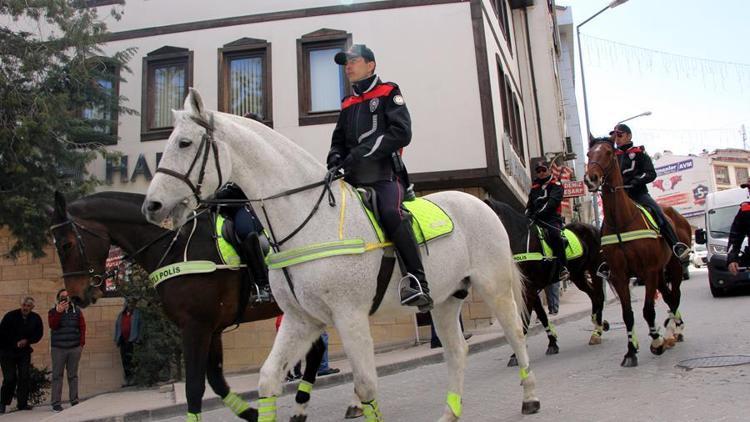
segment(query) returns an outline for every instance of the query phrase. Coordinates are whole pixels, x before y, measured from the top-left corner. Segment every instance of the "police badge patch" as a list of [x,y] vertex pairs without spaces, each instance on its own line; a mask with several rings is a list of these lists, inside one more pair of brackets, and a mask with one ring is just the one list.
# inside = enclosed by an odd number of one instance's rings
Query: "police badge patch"
[[393,98],[394,103],[398,105],[404,105],[405,102],[402,96],[400,95],[395,95]]
[[379,99],[377,98],[375,98],[370,101],[369,106],[370,111],[373,112],[376,110],[379,104]]

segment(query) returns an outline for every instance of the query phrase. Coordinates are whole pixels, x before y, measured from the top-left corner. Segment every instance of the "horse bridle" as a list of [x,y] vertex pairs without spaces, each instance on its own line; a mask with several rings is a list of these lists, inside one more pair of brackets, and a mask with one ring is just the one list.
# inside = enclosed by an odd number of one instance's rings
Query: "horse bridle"
[[[607,179],[612,170],[612,166],[611,164],[606,168],[599,162],[595,160],[589,160],[588,165],[595,165],[601,169],[603,174],[602,178],[602,182],[598,190],[608,185]],[[598,141],[593,144],[595,145],[601,143],[606,143],[612,145],[609,141]],[[613,193],[617,189],[610,186],[610,189]]]
[[[155,171],[157,173],[163,173],[176,178],[186,184],[191,190],[198,204],[202,203],[201,194],[201,190],[205,175],[206,167],[210,152],[213,152],[215,164],[219,180],[217,188],[222,186],[222,175],[219,163],[218,147],[214,138],[214,134],[213,113],[210,117],[210,122],[191,116],[190,118],[197,124],[207,131],[201,136],[201,142],[193,159],[186,173],[182,174],[170,169],[162,167],[158,167]],[[198,179],[195,185],[190,181],[190,176],[198,160],[202,155]]]
[[[116,274],[116,270],[97,273],[94,267],[89,260],[85,250],[85,244],[80,231],[86,232],[102,240],[108,240],[108,237],[104,236],[89,229],[77,222],[68,214],[68,220],[61,223],[50,226],[50,232],[52,233],[56,230],[64,227],[71,226],[77,241],[77,245],[81,260],[85,262],[87,269],[83,270],[67,272],[63,272],[62,277],[78,276],[85,275],[89,276],[89,284],[93,287],[99,287],[107,279],[111,278]],[[57,241],[53,233],[53,242],[57,250]]]

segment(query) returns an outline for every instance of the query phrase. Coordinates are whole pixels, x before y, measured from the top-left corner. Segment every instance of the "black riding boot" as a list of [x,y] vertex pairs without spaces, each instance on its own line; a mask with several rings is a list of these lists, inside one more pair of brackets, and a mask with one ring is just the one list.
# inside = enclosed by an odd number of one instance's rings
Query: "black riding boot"
[[[554,239],[550,238],[550,246],[557,260],[557,267],[555,271],[555,277],[552,282],[565,281],[569,278],[570,274],[567,268],[567,258],[565,252],[565,241],[560,234],[558,234],[559,238]],[[550,237],[554,236],[556,235],[550,233]],[[552,228],[548,231],[551,232]]]
[[685,260],[688,256],[690,251],[688,246],[680,241],[675,232],[671,224],[666,221],[661,221],[660,232],[661,234],[667,242],[676,257],[677,257],[681,260]]
[[257,302],[270,302],[272,299],[268,276],[268,269],[265,263],[264,251],[260,243],[260,239],[257,232],[251,232],[241,244],[241,249],[253,280],[254,284],[252,294]]
[[400,285],[400,295],[402,305],[417,306],[420,312],[427,312],[432,308],[433,302],[429,294],[429,289],[424,271],[419,248],[412,232],[410,219],[406,219],[401,222],[396,231],[392,234],[391,239],[401,258],[407,272],[406,276],[402,278]]

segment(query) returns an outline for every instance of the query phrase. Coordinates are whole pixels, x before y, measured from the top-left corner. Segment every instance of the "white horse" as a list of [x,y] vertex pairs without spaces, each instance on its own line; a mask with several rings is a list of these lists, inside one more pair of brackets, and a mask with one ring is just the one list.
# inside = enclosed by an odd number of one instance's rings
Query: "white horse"
[[[197,91],[191,88],[182,111],[174,111],[174,129],[168,141],[157,172],[149,187],[142,211],[156,225],[170,219],[175,226],[182,224],[201,198],[209,196],[224,182],[233,181],[251,198],[267,198],[284,191],[321,181],[327,172],[323,165],[295,143],[259,122],[228,114],[206,110]],[[431,315],[443,346],[449,373],[447,404],[439,421],[456,421],[460,418],[467,347],[457,319],[463,302],[453,295],[471,285],[494,312],[518,358],[523,389],[522,413],[535,413],[541,405],[535,394],[535,377],[531,371],[517,304],[523,302],[520,274],[512,257],[506,230],[493,211],[478,198],[455,190],[426,196],[448,213],[454,222],[454,230],[450,235],[431,241],[424,263],[435,305]],[[288,267],[291,285],[281,270],[270,270],[272,292],[286,316],[269,355],[261,369],[259,382],[260,420],[276,421],[275,398],[282,393],[282,379],[288,368],[300,359],[328,324],[336,327],[352,367],[355,393],[362,403],[367,421],[383,421],[376,401],[377,377],[368,314],[376,294],[376,279],[384,252],[378,248],[358,255],[344,255],[315,260]],[[347,184],[337,181],[330,186],[337,206],[323,203],[304,227],[285,243],[282,250],[342,239],[363,239],[370,244],[379,242],[370,224]],[[322,186],[263,201],[264,213],[254,204],[266,228],[271,228],[277,240],[287,236],[301,225],[320,198]],[[400,305],[398,289],[399,273],[396,269],[377,314],[413,313],[417,309]]]

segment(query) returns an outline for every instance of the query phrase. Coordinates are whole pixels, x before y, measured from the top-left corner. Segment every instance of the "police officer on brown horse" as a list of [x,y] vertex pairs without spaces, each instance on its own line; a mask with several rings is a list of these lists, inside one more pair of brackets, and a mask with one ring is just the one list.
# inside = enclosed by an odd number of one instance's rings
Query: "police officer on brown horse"
[[686,244],[680,242],[672,225],[667,220],[661,208],[648,193],[647,184],[656,179],[656,173],[652,161],[642,146],[633,146],[631,129],[626,124],[618,124],[610,134],[614,139],[617,147],[615,151],[622,175],[625,191],[632,200],[648,209],[653,215],[660,229],[660,233],[668,243],[675,255],[682,260],[688,257],[690,250]]
[[546,238],[558,262],[553,282],[557,282],[561,278],[567,278],[569,273],[566,267],[567,263],[563,238],[561,232],[563,224],[563,220],[560,214],[564,190],[556,178],[551,174],[549,165],[543,161],[536,163],[535,170],[536,177],[533,182],[526,207],[526,215],[544,229],[547,234]]
[[344,98],[337,124],[332,135],[331,147],[327,159],[328,171],[336,171],[340,168],[344,168],[346,181],[357,187],[371,187],[376,191],[378,212],[385,232],[396,248],[407,272],[402,284],[401,303],[405,305],[418,306],[421,312],[429,310],[432,304],[419,250],[412,231],[410,219],[402,213],[401,206],[408,183],[405,168],[400,155],[402,149],[411,142],[411,122],[409,113],[398,86],[390,82],[383,83],[375,73],[376,63],[372,50],[362,44],[357,44],[335,56],[335,63],[345,67],[346,76],[352,84],[353,95]]
[[[750,262],[750,258],[749,254],[750,248],[746,248],[745,253],[741,257],[741,248],[745,237],[750,241],[750,201],[745,201],[741,203],[740,208],[732,223],[729,236],[728,245],[728,254],[727,259],[729,271],[735,276],[739,272],[740,262],[744,262],[745,266]],[[740,185],[741,188],[746,188],[750,192],[750,177],[746,182]]]

